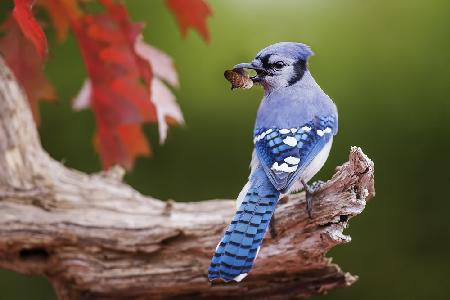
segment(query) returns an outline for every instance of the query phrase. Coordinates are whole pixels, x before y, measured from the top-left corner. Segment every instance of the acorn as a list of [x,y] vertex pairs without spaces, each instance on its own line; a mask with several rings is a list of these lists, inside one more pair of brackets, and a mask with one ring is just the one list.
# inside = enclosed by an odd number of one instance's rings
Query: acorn
[[232,86],[231,87],[232,90],[238,88],[246,89],[250,89],[253,85],[253,81],[245,71],[244,69],[240,68],[239,69],[227,70],[224,73],[224,77],[230,82]]

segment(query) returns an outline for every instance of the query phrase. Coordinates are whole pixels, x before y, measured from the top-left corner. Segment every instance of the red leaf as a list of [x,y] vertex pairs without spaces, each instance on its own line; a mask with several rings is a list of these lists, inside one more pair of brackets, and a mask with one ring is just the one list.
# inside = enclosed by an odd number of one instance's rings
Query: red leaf
[[[184,124],[184,119],[181,111],[176,101],[175,96],[170,89],[166,86],[165,82],[175,87],[178,87],[178,76],[172,58],[162,51],[155,48],[144,42],[142,38],[136,38],[135,49],[136,53],[150,64],[152,64],[154,76],[152,80],[151,91],[151,100],[155,105],[157,114],[160,143],[164,143],[167,136],[168,125]],[[86,80],[73,102],[73,106],[74,110],[78,110],[90,107],[92,91],[92,85],[90,81]]]
[[42,57],[37,53],[36,49],[33,45],[22,33],[16,22],[13,18],[9,18],[1,27],[4,34],[0,41],[0,51],[3,55],[7,64],[12,71],[18,81],[24,89],[31,107],[36,123],[39,124],[38,101],[41,99],[52,100],[56,99],[54,90],[52,85],[46,78],[43,72],[43,64]]
[[42,58],[46,55],[48,47],[46,37],[39,24],[34,17],[31,11],[34,0],[14,0],[15,6],[13,10],[13,15],[15,19],[19,25],[23,33],[33,44],[36,48],[39,54]]
[[79,43],[88,72],[90,83],[82,96],[84,103],[88,98],[97,122],[97,131],[96,144],[105,169],[114,164],[120,164],[128,168],[132,166],[136,155],[148,155],[150,152],[148,144],[140,128],[142,122],[156,122],[156,110],[150,99],[150,84],[152,76],[150,65],[136,54],[134,48],[135,41],[143,25],[131,23],[124,5],[114,4],[110,1],[102,0],[102,2],[107,9],[106,13],[90,16],[82,16],[73,22],[73,28]]
[[141,129],[141,125],[131,124],[118,126],[115,131],[101,124],[100,125],[94,138],[94,143],[98,152],[100,153],[101,160],[104,167],[106,169],[118,163],[118,158],[120,158],[120,164],[130,170],[133,166],[135,158],[140,155],[150,155],[151,151],[150,147]]
[[78,6],[77,0],[37,0],[35,5],[40,5],[46,9],[56,30],[57,36],[59,41],[64,41],[66,37],[71,21],[76,19],[80,17],[82,13]]
[[185,37],[187,32],[188,28],[192,27],[192,28],[196,29],[206,42],[209,42],[210,38],[206,23],[207,17],[211,16],[212,12],[210,8],[205,0],[166,0],[166,4],[172,12],[177,18],[181,32],[183,37]]

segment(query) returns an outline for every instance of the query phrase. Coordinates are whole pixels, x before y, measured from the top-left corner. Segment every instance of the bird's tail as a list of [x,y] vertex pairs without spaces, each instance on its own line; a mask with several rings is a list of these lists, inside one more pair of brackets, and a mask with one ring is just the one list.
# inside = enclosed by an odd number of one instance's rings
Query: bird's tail
[[251,185],[243,201],[237,211],[223,238],[219,243],[217,247],[208,271],[208,276],[209,280],[220,279],[227,281],[234,280],[238,282],[244,278],[250,271],[257,255],[261,244],[274,211],[280,194],[271,183],[266,176],[261,185],[261,182]]

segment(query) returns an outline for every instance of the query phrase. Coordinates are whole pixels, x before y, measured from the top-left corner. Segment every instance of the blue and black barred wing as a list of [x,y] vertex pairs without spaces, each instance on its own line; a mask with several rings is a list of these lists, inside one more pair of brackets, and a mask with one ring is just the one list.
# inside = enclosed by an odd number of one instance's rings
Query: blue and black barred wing
[[298,127],[288,128],[259,128],[255,129],[254,142],[257,155],[268,177],[277,190],[283,193],[287,192],[294,182],[298,180],[304,170],[318,153],[337,131],[337,120],[332,116],[324,116],[313,120]]

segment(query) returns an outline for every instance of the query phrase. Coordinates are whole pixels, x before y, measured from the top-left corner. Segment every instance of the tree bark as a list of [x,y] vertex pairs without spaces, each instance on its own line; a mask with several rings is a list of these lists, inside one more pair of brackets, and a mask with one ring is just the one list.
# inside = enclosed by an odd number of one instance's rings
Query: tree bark
[[350,241],[350,237],[343,234],[349,220],[363,211],[367,201],[374,196],[374,165],[357,146],[351,148],[348,162],[337,168],[333,177],[320,188],[314,201],[313,219],[309,219],[306,212],[304,193],[296,194],[280,201],[275,212],[277,237],[266,236],[252,272],[244,281],[238,284],[210,284],[207,279],[207,268],[216,246],[234,213],[234,202],[230,200],[214,200],[190,203],[164,202],[141,194],[122,182],[123,170],[117,167],[105,172],[89,175],[68,168],[53,159],[43,150],[26,100],[15,80],[0,57],[0,267],[27,274],[43,274],[52,282],[59,299],[189,299],[238,297],[242,299],[261,298],[279,299],[294,298],[305,298],[354,283],[357,277],[344,272],[325,255],[333,247]]

